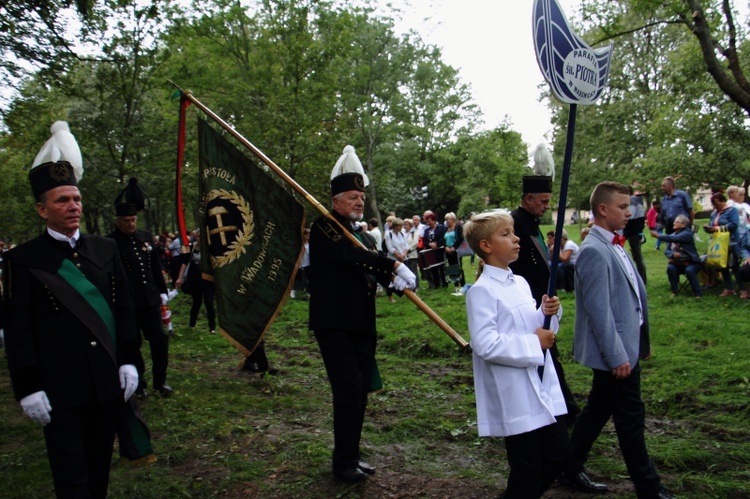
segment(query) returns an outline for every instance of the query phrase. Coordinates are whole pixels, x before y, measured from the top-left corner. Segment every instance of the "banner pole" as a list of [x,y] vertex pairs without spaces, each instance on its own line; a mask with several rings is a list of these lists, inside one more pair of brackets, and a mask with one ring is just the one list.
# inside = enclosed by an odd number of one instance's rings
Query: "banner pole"
[[[318,201],[300,185],[263,153],[232,127],[193,96],[192,92],[184,90],[174,83],[170,82],[179,90],[181,94],[228,132],[257,156],[275,173],[324,216],[336,223],[349,240],[354,244],[364,248],[363,244],[346,228]],[[468,343],[412,291],[407,289],[403,292],[410,300],[456,343],[463,349],[468,348]]]
[[[572,154],[574,142],[576,122],[577,108],[577,104],[571,104],[569,112],[567,133],[560,193],[558,211],[554,241],[554,249],[550,265],[550,274],[547,293],[550,298],[556,295],[556,284],[560,250],[567,200],[568,187],[571,170]],[[551,323],[551,316],[544,316],[544,328],[548,330]]]

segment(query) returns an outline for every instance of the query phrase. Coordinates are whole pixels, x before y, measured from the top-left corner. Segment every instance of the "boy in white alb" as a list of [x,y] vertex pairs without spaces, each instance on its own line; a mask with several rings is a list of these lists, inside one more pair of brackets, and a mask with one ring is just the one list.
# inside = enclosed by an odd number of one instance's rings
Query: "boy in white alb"
[[[467,293],[466,307],[472,348],[479,437],[504,436],[510,469],[505,498],[536,498],[541,496],[560,473],[569,454],[570,446],[564,418],[557,418],[566,414],[566,406],[551,356],[546,352],[553,344],[561,313],[559,298],[544,296],[539,310],[525,278],[513,274],[508,265],[518,258],[519,240],[513,229],[513,218],[506,212],[489,212],[478,215],[464,227],[464,235],[472,249],[485,263],[483,273]],[[545,315],[552,316],[551,329],[543,329]]]

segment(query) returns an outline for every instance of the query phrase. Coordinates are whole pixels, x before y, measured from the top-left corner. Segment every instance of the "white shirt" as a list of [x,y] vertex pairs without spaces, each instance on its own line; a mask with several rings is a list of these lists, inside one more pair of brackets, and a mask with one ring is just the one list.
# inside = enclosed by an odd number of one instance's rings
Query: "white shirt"
[[381,233],[379,228],[378,227],[374,227],[373,229],[368,231],[368,232],[375,240],[377,250],[380,251],[382,242],[382,233]]
[[[466,294],[466,308],[473,355],[473,363],[479,436],[504,436],[520,434],[555,423],[555,416],[566,414],[567,410],[550,353],[544,354],[535,330],[543,326],[544,318],[541,308],[537,309],[527,281],[507,270],[485,265],[482,275]],[[553,319],[550,328],[557,332],[560,312]],[[537,369],[544,364],[544,375],[541,381]]]
[[300,264],[300,268],[304,268],[309,267],[310,263],[309,250],[309,243],[304,243],[303,245],[304,251]]
[[570,250],[572,251],[571,255],[567,263],[574,264],[577,258],[579,250],[579,246],[574,242],[568,239],[563,247],[563,252]]
[[386,246],[388,250],[388,255],[393,255],[397,252],[406,257],[408,250],[408,245],[406,239],[406,237],[402,231],[400,231],[396,234],[391,230],[386,233],[385,238]]
[[727,200],[727,205],[732,206],[737,210],[739,219],[739,224],[747,228],[750,226],[750,206],[746,203],[739,203],[733,200]]
[[72,247],[70,248],[75,248],[80,235],[79,228],[74,232],[73,236],[69,237],[52,229],[47,227],[48,234],[54,239],[58,241],[66,242]]

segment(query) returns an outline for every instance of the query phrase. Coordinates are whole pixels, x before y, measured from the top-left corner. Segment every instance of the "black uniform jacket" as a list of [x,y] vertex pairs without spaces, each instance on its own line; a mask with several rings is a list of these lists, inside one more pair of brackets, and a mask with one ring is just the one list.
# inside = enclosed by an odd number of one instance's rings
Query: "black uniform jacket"
[[161,269],[158,254],[155,248],[151,234],[146,231],[138,230],[131,236],[116,230],[107,236],[115,240],[131,288],[134,305],[136,309],[161,305],[160,294],[168,292]]
[[[46,231],[43,235],[15,248],[4,255],[5,333],[8,363],[15,396],[17,400],[44,389],[52,406],[61,408],[81,406],[122,396],[119,380],[119,366],[134,363],[137,353],[136,328],[132,302],[125,274],[115,244],[112,240],[97,236],[81,235],[76,248],[55,240]],[[72,310],[62,304],[71,298],[63,295],[81,296],[71,287],[61,292],[43,283],[33,272],[41,272],[54,276],[65,258],[71,260],[100,292],[112,312],[116,326],[116,342],[112,342],[106,327],[94,334],[91,329],[93,309],[77,306]],[[109,352],[102,338],[109,341]]]
[[543,295],[547,293],[550,271],[547,256],[538,239],[539,229],[539,220],[523,208],[519,207],[512,214],[515,234],[519,237],[520,250],[518,259],[509,265],[514,274],[524,277],[530,286],[533,295],[539,306]]
[[[310,238],[310,315],[309,326],[311,330],[334,329],[366,334],[375,334],[375,300],[376,284],[368,275],[374,276],[385,287],[390,283],[394,260],[354,245],[346,236],[338,225],[326,217],[320,217],[312,224]],[[350,221],[336,212],[331,213],[348,230],[352,231]],[[369,234],[359,233],[365,245],[374,249],[375,242]]]

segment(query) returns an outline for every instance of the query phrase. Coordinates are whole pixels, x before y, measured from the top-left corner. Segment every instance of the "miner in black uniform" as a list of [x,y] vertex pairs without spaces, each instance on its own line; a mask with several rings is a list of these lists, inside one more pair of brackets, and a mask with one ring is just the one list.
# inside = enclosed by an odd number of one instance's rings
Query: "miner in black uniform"
[[[390,286],[392,273],[397,273],[393,285],[397,290],[414,289],[417,280],[406,265],[378,254],[374,239],[362,231],[357,222],[362,219],[367,179],[352,146],[347,146],[332,173],[331,187],[333,199],[332,215],[344,229],[327,217],[320,217],[312,225],[310,239],[310,327],[315,333],[333,393],[334,447],[332,464],[334,478],[347,483],[363,482],[375,469],[361,459],[359,446],[368,394],[375,369],[376,330],[375,315],[376,278],[383,286]],[[343,230],[349,231],[369,249],[364,249],[347,238]]]
[[[511,213],[514,220],[514,229],[516,236],[520,238],[520,249],[518,259],[509,266],[514,273],[522,276],[527,280],[538,307],[547,291],[550,274],[549,257],[545,240],[539,228],[540,219],[550,207],[552,188],[552,177],[536,175],[523,176],[523,191],[520,206]],[[549,350],[553,358],[553,363],[557,373],[568,411],[566,419],[568,425],[572,426],[580,409],[571,391],[566,382],[564,372],[559,359],[559,352],[556,343]]]
[[56,122],[52,127],[53,135],[37,156],[29,176],[38,213],[47,225],[42,235],[4,254],[5,332],[8,364],[15,395],[28,417],[44,426],[45,441],[57,497],[106,497],[116,424],[121,409],[138,385],[138,374],[134,364],[137,350],[135,321],[126,277],[114,242],[103,237],[81,234],[79,230],[82,205],[77,183],[83,171],[80,151],[65,122]]
[[[149,343],[152,363],[153,385],[154,389],[164,396],[169,396],[173,390],[166,382],[168,362],[168,336],[164,331],[160,308],[168,302],[168,292],[152,237],[147,231],[136,229],[137,221],[137,213],[143,209],[145,197],[135,178],[131,178],[125,188],[118,196],[115,201],[116,218],[114,231],[107,236],[115,240],[132,292],[137,324],[144,337]],[[141,356],[137,365],[140,381],[137,393],[145,395],[147,383],[144,376],[145,366]]]

